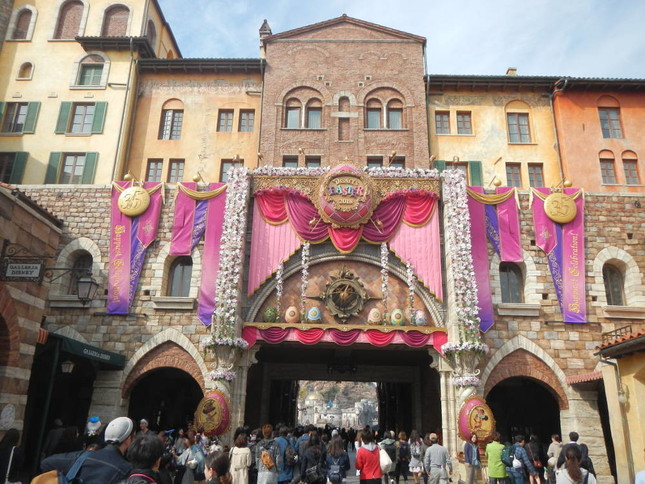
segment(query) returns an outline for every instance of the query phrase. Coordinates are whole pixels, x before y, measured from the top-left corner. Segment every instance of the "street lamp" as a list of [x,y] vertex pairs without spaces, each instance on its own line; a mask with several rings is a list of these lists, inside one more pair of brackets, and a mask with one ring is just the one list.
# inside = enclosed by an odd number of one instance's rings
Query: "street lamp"
[[[99,286],[98,282],[93,278],[91,270],[86,268],[47,268],[45,273],[50,282],[54,282],[68,273],[72,273],[76,274],[76,294],[79,300],[84,306],[94,299]],[[62,271],[62,274],[52,278],[51,279],[51,271]]]

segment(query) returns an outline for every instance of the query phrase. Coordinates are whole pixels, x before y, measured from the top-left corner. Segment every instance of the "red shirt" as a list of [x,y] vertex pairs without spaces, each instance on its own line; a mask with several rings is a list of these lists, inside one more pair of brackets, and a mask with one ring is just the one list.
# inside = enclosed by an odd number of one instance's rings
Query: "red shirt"
[[374,450],[370,451],[366,446],[362,446],[358,450],[356,457],[355,465],[356,469],[360,471],[360,480],[375,479],[380,479],[382,476],[382,472],[380,466],[380,450],[378,446],[375,446]]

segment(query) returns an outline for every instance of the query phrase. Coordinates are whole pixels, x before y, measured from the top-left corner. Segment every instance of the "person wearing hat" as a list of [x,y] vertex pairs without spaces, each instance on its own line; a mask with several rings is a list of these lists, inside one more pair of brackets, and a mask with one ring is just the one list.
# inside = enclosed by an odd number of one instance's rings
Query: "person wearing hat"
[[90,483],[115,484],[125,479],[131,471],[131,465],[124,456],[132,441],[134,426],[132,420],[126,417],[118,417],[110,422],[105,429],[104,439],[107,445],[102,449],[96,451],[74,452],[53,455],[44,459],[41,463],[40,468],[43,473],[54,470],[58,471],[66,475],[77,459],[84,459],[76,477],[83,482]]
[[430,433],[428,439],[431,445],[427,449],[424,458],[424,465],[426,473],[429,475],[429,484],[447,484],[449,480],[449,474],[452,474],[452,465],[447,449],[438,443],[438,437],[436,433]]

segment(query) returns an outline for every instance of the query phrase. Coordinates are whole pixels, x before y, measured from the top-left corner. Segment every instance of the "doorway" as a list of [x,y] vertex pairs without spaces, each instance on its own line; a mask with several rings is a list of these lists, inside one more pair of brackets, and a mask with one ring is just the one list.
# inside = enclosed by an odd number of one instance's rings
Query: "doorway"
[[174,368],[159,368],[151,371],[142,377],[131,392],[128,413],[136,422],[144,418],[148,420],[151,430],[166,430],[184,428],[194,420],[194,412],[203,396],[202,390],[198,383],[187,372]]

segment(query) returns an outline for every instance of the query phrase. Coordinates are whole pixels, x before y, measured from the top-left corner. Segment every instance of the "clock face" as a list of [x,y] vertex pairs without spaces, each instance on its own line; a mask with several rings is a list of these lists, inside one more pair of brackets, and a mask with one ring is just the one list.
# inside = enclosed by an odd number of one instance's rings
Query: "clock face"
[[330,313],[345,323],[350,317],[358,315],[362,311],[365,301],[368,299],[366,291],[360,280],[349,270],[343,267],[336,276],[331,276],[332,281],[328,283],[321,297]]
[[7,430],[13,426],[15,421],[15,406],[12,404],[7,404],[2,410],[0,414],[0,429]]

